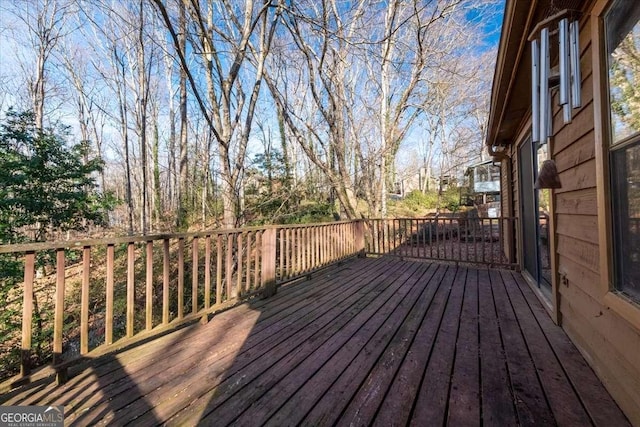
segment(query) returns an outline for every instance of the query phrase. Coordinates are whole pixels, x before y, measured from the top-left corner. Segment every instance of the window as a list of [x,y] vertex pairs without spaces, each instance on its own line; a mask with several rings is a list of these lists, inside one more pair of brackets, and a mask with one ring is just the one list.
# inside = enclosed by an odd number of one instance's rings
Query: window
[[609,91],[610,121],[610,135],[609,158],[610,162],[613,235],[615,275],[615,285],[617,289],[640,303],[640,2],[624,0],[615,0],[605,15],[605,39],[607,50],[607,60]]

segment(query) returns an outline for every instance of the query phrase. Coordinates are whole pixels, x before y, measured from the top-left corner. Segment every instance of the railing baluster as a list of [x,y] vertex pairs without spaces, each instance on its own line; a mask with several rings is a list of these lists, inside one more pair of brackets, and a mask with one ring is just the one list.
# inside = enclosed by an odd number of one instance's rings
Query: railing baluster
[[216,299],[215,304],[219,306],[222,302],[222,235],[217,233],[216,240]]
[[303,255],[303,246],[302,229],[303,228],[299,227],[296,229],[297,233],[296,239],[297,241],[296,249],[297,247],[297,258],[296,275],[302,274],[303,270],[303,263],[302,259]]
[[129,242],[127,249],[127,293],[126,314],[126,337],[132,337],[134,333],[135,297],[135,243]]
[[105,344],[110,345],[113,341],[113,322],[114,300],[114,275],[115,253],[115,244],[107,244],[107,251],[106,282],[106,302],[105,325]]
[[169,239],[164,239],[163,242],[163,311],[162,318],[163,326],[169,323],[170,283],[170,243]]
[[184,316],[184,247],[184,238],[180,237],[178,241],[178,305],[178,319],[182,319]]
[[318,267],[318,259],[317,255],[318,251],[318,227],[312,226],[310,231],[311,233],[311,269],[314,270]]
[[312,235],[312,263],[313,269],[315,269],[319,267],[318,256],[318,232],[319,230],[317,226],[313,226],[311,231]]
[[260,285],[260,274],[259,257],[261,251],[260,246],[261,241],[262,233],[256,230],[255,237],[255,243],[254,266],[254,285],[257,289]]
[[477,219],[473,221],[473,245],[474,261],[477,262],[478,260],[478,247],[477,249],[478,233],[479,219]]
[[393,251],[397,251],[399,247],[398,242],[398,234],[399,222],[395,219],[392,220],[393,236]]
[[[279,242],[279,274],[278,276],[281,281],[285,277],[284,270],[284,261],[285,257],[284,246],[284,240],[283,236],[285,231],[284,229],[277,229],[277,238]],[[237,264],[240,265],[240,262]]]
[[237,284],[236,284],[238,291],[238,295],[241,297],[245,292],[243,284],[243,235],[240,231],[236,236],[237,242]]
[[302,272],[305,273],[308,271],[308,247],[309,243],[308,232],[308,228],[304,227],[306,228],[301,228],[302,240],[302,247],[301,245],[302,253]]
[[210,308],[211,290],[211,236],[207,235],[205,239],[205,274],[204,281],[205,279],[204,288],[204,309],[206,310]]
[[318,265],[320,266],[324,266],[325,264],[325,241],[324,237],[325,227],[324,225],[320,225],[317,232],[318,234],[318,239],[317,243],[318,249]]
[[246,277],[245,286],[247,291],[251,291],[251,268],[252,246],[252,237],[255,235],[252,231],[247,233],[246,245],[247,249],[246,250]]
[[331,226],[331,234],[330,232],[331,237],[330,242],[331,246],[332,254],[331,260],[334,261],[338,258],[337,246],[336,225],[334,224],[332,225]]
[[451,256],[454,260],[459,261],[456,257],[454,251],[455,253],[455,246],[454,242],[455,236],[455,227],[453,223],[453,219],[449,219],[449,245],[451,248]]
[[328,262],[328,228],[325,224],[322,227],[322,262],[325,266]]
[[493,218],[489,218],[489,228],[490,232],[489,236],[490,240],[490,262],[492,263],[496,263],[495,255],[495,251],[493,233]]
[[307,254],[306,258],[307,262],[306,270],[309,271],[313,270],[313,227],[306,227],[306,250]]
[[340,228],[341,232],[340,237],[342,253],[342,258],[345,258],[347,255],[348,248],[346,240],[347,233],[347,229],[348,225],[346,224],[341,224]]
[[226,253],[226,263],[225,267],[227,291],[227,298],[231,299],[232,298],[237,296],[233,289],[233,233],[227,234]]
[[35,252],[31,251],[25,254],[25,258],[23,296],[23,306],[21,348],[21,358],[20,373],[22,377],[30,374],[31,370],[30,357],[31,359],[32,333],[33,305],[33,287],[35,275]]
[[146,313],[146,330],[151,330],[153,327],[153,241],[151,240],[146,243]]
[[317,258],[317,244],[318,240],[317,235],[318,230],[317,226],[313,226],[311,229],[311,233],[312,237],[311,242],[311,264],[313,269],[317,268],[318,267]]
[[429,250],[429,258],[433,258],[432,252],[433,250],[433,224],[431,219],[425,219],[425,223],[426,231],[424,235],[423,246],[424,244],[424,253],[426,257],[427,249]]
[[461,261],[462,261],[462,239],[460,225],[460,219],[458,219],[456,223],[456,227],[457,241],[458,242],[457,246],[458,250],[457,259]]
[[329,236],[329,262],[331,262],[335,261],[336,257],[336,247],[334,239],[335,226],[333,224],[326,227],[328,228]]
[[192,298],[192,314],[196,314],[198,311],[198,280],[199,266],[198,268],[199,260],[199,240],[197,236],[194,236],[192,242],[192,290],[191,294]]
[[486,263],[486,227],[485,220],[481,218],[481,222],[482,242],[482,261]]
[[272,228],[268,228],[261,234],[261,285],[264,291],[264,296],[273,296],[276,292],[275,270],[276,264],[276,229]]
[[437,219],[430,220],[431,224],[431,229],[432,239],[431,248],[429,249],[433,249],[433,243],[435,243],[436,256],[435,257],[436,259],[439,258],[439,243],[438,232],[439,234],[438,225],[438,219],[436,218]]
[[83,246],[83,259],[82,263],[83,275],[81,294],[81,312],[80,319],[81,323],[80,340],[80,354],[83,355],[87,354],[89,350],[88,336],[89,310],[89,297],[90,277],[91,255],[91,246]]
[[307,250],[307,271],[310,271],[314,269],[313,256],[313,227],[308,227],[307,230],[307,246],[306,244]]
[[[56,365],[62,362],[63,344],[64,310],[65,284],[65,278],[66,274],[65,267],[65,249],[56,249],[56,288],[55,297],[54,320],[53,355],[53,364]],[[64,371],[57,371],[57,379],[58,383],[64,382],[66,376]]]
[[285,256],[286,254],[285,263],[285,267],[287,270],[286,278],[289,279],[291,278],[291,262],[292,264],[291,255],[292,248],[291,243],[291,229],[287,228],[285,236]]

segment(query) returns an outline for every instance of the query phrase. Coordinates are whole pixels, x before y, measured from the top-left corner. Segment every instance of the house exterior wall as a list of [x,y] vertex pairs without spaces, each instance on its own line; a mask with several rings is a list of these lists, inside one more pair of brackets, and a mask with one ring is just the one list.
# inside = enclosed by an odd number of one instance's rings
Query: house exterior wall
[[[573,110],[573,121],[568,124],[563,124],[561,108],[557,106],[557,93],[554,97],[553,137],[550,143],[551,157],[556,163],[563,188],[552,191],[553,259],[555,318],[583,354],[633,424],[640,425],[640,304],[621,301],[612,291],[611,242],[609,225],[607,157],[605,133],[601,124],[607,111],[602,100],[602,84],[603,74],[598,15],[605,9],[608,0],[595,0],[584,7],[580,25],[580,34],[582,85],[582,108]],[[503,161],[503,213],[511,211],[520,218],[517,146],[529,135],[531,118],[527,112],[509,151],[509,159]],[[513,244],[521,248],[519,231]],[[510,187],[506,198],[504,189]]]

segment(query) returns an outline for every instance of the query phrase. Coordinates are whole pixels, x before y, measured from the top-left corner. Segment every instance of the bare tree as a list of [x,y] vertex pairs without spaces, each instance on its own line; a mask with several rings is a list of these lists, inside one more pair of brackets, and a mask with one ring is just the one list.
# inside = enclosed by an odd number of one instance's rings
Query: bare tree
[[314,2],[298,2],[290,6],[285,15],[285,21],[291,45],[283,41],[266,78],[271,92],[286,124],[310,161],[321,170],[330,187],[330,198],[337,200],[343,213],[349,218],[357,217],[357,197],[354,179],[353,158],[350,154],[357,142],[349,139],[352,116],[349,111],[357,84],[357,70],[351,67],[351,47],[362,24],[361,20],[367,9],[367,1],[358,1],[348,7],[339,8],[335,1],[323,1],[318,4]]
[[[264,69],[264,63],[272,41],[280,8],[268,1],[257,3],[252,0],[246,0],[242,3],[232,3],[224,1],[202,2],[194,0],[185,3],[189,20],[187,30],[192,50],[199,55],[191,62],[186,61],[187,49],[181,45],[175,22],[175,13],[171,13],[172,9],[163,0],[153,0],[170,33],[180,59],[180,64],[188,79],[193,93],[217,143],[220,161],[224,210],[223,224],[226,228],[238,225],[241,219],[240,204],[240,178],[245,165],[246,152],[256,105],[258,101]],[[203,75],[207,83],[206,96],[196,82],[194,75]]]
[[16,1],[4,4],[2,8],[8,11],[23,25],[26,32],[20,28],[15,28],[15,31],[21,33],[14,36],[15,40],[20,40],[33,55],[22,64],[26,78],[26,85],[31,102],[31,107],[35,115],[35,123],[37,128],[43,128],[44,124],[46,99],[51,88],[50,62],[56,46],[73,30],[66,25],[72,10],[72,3],[68,1],[46,0],[35,0],[33,1]]
[[450,30],[454,24],[452,17],[462,0],[440,0],[426,4],[421,1],[404,2],[393,0],[388,3],[384,19],[384,30],[381,40],[381,52],[377,60],[371,61],[375,66],[369,67],[370,73],[369,78],[379,90],[379,99],[375,101],[379,108],[378,118],[380,137],[379,179],[373,181],[378,185],[373,194],[380,196],[374,198],[373,211],[378,214],[378,199],[380,208],[379,214],[385,218],[387,214],[387,187],[389,180],[388,168],[393,162],[402,142],[418,117],[424,111],[421,107],[427,95],[425,76],[430,68],[441,67],[442,52],[449,52],[442,43],[450,43],[452,34]]
[[[65,40],[56,50],[56,55],[64,70],[68,83],[75,91],[74,102],[77,112],[81,140],[93,143],[96,156],[100,159],[104,159],[104,131],[106,124],[106,115],[102,106],[106,103],[102,89],[104,85],[99,76],[92,72],[90,56],[94,53],[76,40]],[[100,185],[103,192],[107,190],[104,168],[100,172]]]
[[[188,68],[181,63],[179,78],[179,98],[180,120],[180,139],[179,162],[179,179],[177,195],[178,204],[177,223],[178,227],[184,228],[186,225],[188,206],[188,157],[187,153],[188,147],[188,137],[187,98],[187,78]],[[186,14],[186,4],[184,3],[179,6],[179,34],[177,40],[174,36],[175,49],[183,59],[186,54],[187,33]]]

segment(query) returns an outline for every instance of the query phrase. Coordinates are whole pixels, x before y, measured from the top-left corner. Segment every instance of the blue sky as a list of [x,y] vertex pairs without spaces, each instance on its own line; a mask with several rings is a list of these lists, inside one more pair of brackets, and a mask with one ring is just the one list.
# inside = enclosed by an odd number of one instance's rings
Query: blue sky
[[504,8],[504,0],[497,0],[496,2],[470,9],[467,14],[467,18],[472,22],[478,22],[483,32],[484,40],[488,48],[490,48],[498,45],[500,37],[500,32],[502,24]]

